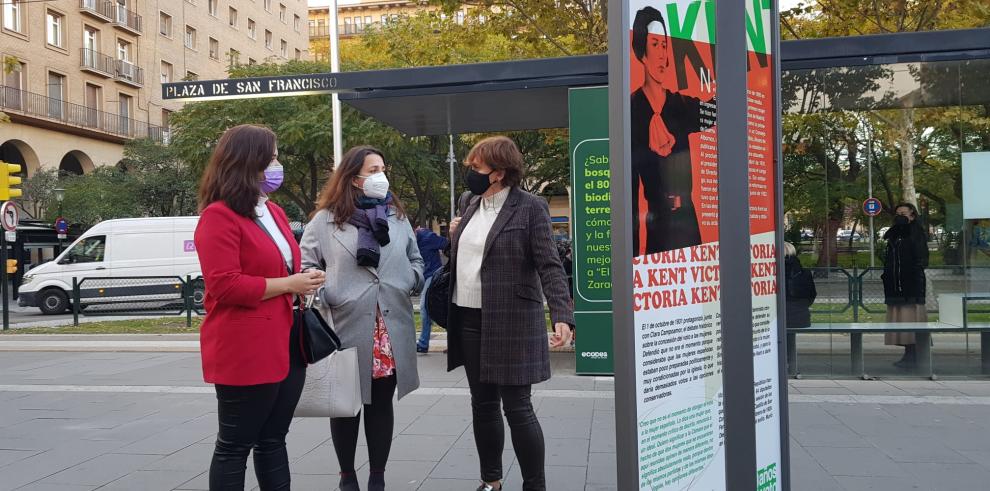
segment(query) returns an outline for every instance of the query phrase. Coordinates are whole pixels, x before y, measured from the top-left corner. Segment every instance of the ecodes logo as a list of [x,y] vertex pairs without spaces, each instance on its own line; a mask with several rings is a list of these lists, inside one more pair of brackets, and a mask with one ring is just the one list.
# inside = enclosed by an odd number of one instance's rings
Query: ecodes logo
[[581,358],[586,358],[600,360],[604,360],[608,359],[608,353],[599,351],[597,352],[592,352],[586,351],[581,353]]

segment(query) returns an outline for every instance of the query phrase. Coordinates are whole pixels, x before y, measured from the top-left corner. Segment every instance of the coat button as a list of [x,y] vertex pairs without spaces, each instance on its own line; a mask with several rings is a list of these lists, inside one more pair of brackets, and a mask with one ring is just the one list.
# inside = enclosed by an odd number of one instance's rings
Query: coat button
[[375,284],[379,284],[379,278],[378,280],[377,278],[373,280],[374,285]]

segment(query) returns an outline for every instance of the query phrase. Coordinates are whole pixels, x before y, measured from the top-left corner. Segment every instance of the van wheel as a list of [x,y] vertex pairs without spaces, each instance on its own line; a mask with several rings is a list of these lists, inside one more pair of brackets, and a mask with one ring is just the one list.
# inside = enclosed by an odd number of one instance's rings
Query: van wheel
[[68,309],[69,303],[68,297],[66,293],[60,289],[56,288],[52,288],[42,292],[39,298],[38,303],[41,312],[46,315],[55,315],[64,313]]
[[205,296],[205,285],[202,279],[193,281],[192,299],[193,303],[193,307],[198,310],[202,310]]

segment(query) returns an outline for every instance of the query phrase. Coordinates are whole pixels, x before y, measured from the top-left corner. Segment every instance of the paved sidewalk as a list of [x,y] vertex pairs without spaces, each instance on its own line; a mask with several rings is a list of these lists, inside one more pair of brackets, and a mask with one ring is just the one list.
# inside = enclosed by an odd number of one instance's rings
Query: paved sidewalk
[[[198,353],[191,352],[41,351],[7,351],[0,358],[0,490],[204,490],[216,427],[215,401],[211,387],[201,383]],[[793,490],[986,490],[990,477],[990,381],[852,381],[800,380],[791,382],[791,446]],[[477,458],[471,430],[467,385],[462,371],[446,372],[442,353],[419,357],[423,389],[396,403],[396,434],[387,474],[389,489],[472,490],[477,486]],[[547,442],[548,490],[615,490],[613,382],[610,378],[573,376],[573,354],[554,354],[554,379],[535,388],[535,402]],[[335,489],[337,469],[326,420],[301,419],[294,422],[288,440],[295,490]],[[509,444],[504,455],[507,490],[520,490],[520,476]],[[366,479],[367,462],[361,462],[361,480]],[[256,485],[249,468],[248,490]],[[358,452],[359,460],[367,457],[363,445]]]

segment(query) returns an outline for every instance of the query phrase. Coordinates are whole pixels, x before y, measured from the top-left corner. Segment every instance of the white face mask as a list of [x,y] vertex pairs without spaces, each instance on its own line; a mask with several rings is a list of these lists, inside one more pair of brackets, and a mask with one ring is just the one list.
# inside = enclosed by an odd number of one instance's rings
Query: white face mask
[[387,196],[389,188],[389,182],[383,171],[367,176],[358,176],[364,178],[363,189],[365,196],[376,199],[383,199]]

